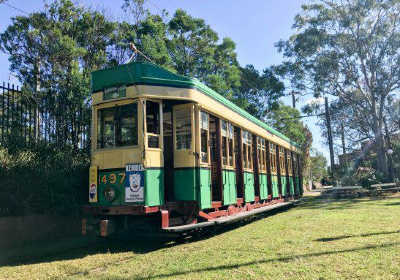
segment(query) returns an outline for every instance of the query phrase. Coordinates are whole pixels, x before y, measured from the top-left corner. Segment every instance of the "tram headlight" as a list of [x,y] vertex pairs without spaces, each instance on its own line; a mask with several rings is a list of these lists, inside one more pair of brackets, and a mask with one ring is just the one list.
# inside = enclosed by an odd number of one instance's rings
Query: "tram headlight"
[[104,190],[104,198],[108,201],[110,202],[114,200],[115,196],[115,190],[111,187],[106,187]]

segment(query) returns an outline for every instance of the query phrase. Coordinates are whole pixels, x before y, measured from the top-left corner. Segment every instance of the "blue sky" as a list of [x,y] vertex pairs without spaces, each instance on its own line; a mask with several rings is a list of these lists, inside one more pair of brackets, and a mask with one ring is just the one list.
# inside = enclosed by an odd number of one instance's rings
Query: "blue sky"
[[[193,16],[205,19],[208,24],[219,34],[220,38],[229,37],[235,41],[237,46],[238,60],[241,65],[252,64],[260,71],[266,67],[281,63],[282,56],[273,45],[281,39],[287,39],[292,33],[291,27],[293,23],[294,16],[301,10],[301,5],[312,2],[308,0],[253,0],[249,1],[231,0],[149,0],[146,7],[154,13],[159,13],[159,9],[166,9],[171,16],[178,7],[183,9]],[[121,8],[123,0],[83,0],[77,1],[85,5],[99,6],[106,9],[117,18],[122,14]],[[313,146],[324,154],[328,159],[329,153],[326,146],[322,145],[323,140],[319,128],[316,124],[316,118],[306,118],[302,121],[309,126],[313,134],[314,139]],[[7,3],[28,13],[41,10],[43,6],[43,0],[8,0]],[[0,32],[4,31],[11,22],[11,17],[24,13],[0,3]],[[8,82],[9,76],[7,55],[0,52],[0,82]],[[284,103],[291,105],[291,98],[284,98]],[[309,97],[305,97],[298,104],[302,105]],[[15,79],[11,76],[11,82]]]

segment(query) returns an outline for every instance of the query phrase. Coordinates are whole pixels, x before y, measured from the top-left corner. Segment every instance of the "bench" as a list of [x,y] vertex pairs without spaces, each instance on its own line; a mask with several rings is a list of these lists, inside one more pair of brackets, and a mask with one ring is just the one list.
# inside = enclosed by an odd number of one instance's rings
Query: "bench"
[[358,193],[361,189],[362,191],[362,186],[342,186],[340,187],[334,187],[326,190],[325,193],[326,194],[330,194],[333,196],[339,197],[344,196],[351,196],[358,195]]
[[382,183],[380,184],[375,184],[371,185],[372,192],[379,194],[385,192],[399,192],[399,189],[396,183]]

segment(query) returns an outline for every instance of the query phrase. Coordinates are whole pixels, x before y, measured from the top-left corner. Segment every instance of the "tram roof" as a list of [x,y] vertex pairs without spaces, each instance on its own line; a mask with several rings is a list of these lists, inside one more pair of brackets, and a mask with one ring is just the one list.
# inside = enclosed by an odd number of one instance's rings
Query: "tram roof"
[[298,144],[268,125],[242,109],[195,78],[191,78],[176,74],[158,65],[147,62],[133,62],[126,64],[117,66],[92,72],[92,81],[91,87],[92,93],[103,91],[107,87],[122,85],[130,86],[135,85],[147,85],[160,86],[196,89],[201,92],[207,95],[256,124],[273,134],[288,142],[292,145],[298,148],[302,148]]

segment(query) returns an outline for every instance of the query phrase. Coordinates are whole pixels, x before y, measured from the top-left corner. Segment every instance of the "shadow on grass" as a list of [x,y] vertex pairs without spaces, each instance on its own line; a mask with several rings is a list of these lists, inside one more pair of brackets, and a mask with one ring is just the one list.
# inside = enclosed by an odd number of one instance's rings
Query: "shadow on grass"
[[[136,254],[144,254],[166,248],[168,248],[183,244],[200,241],[241,227],[253,222],[276,214],[285,212],[295,205],[289,205],[276,209],[251,217],[247,219],[223,226],[208,228],[203,229],[190,234],[177,237],[173,237],[166,235],[154,236],[150,237],[125,234],[117,236],[112,236],[106,239],[102,238],[93,239],[83,236],[75,237],[77,246],[73,246],[73,239],[69,240],[69,244],[65,245],[63,239],[46,241],[29,246],[17,249],[13,254],[3,254],[0,258],[0,265],[15,266],[47,262],[71,260],[77,259],[96,254],[112,254],[128,252],[132,252]],[[56,249],[45,252],[48,247]]]
[[400,201],[398,202],[396,202],[386,203],[386,206],[400,206]]
[[[186,275],[192,273],[197,273],[215,271],[221,270],[236,269],[252,265],[256,265],[274,262],[285,262],[294,260],[300,258],[316,257],[320,256],[333,255],[337,254],[361,251],[380,248],[387,248],[393,246],[400,245],[400,241],[395,243],[376,245],[372,245],[356,248],[334,251],[329,251],[288,256],[276,258],[260,260],[252,261],[238,264],[222,265],[214,267],[210,267],[170,273],[157,274],[151,276],[134,278],[142,280],[149,279],[157,279],[161,278],[181,276]],[[115,279],[130,279],[128,278],[121,277],[119,278],[112,278]]]
[[301,209],[309,209],[313,210],[314,209],[341,210],[345,210],[354,208],[358,207],[362,203],[376,204],[376,206],[383,206],[381,207],[390,206],[396,206],[400,205],[400,202],[396,202],[382,203],[382,201],[390,201],[393,199],[399,199],[399,196],[382,196],[374,197],[352,198],[334,198],[327,196],[319,196],[315,197],[306,197],[300,204]]
[[366,237],[370,236],[383,235],[400,233],[400,230],[396,231],[384,232],[381,232],[369,233],[357,235],[346,235],[334,237],[329,237],[316,239],[313,241],[326,242],[327,242],[339,240],[356,237]]

